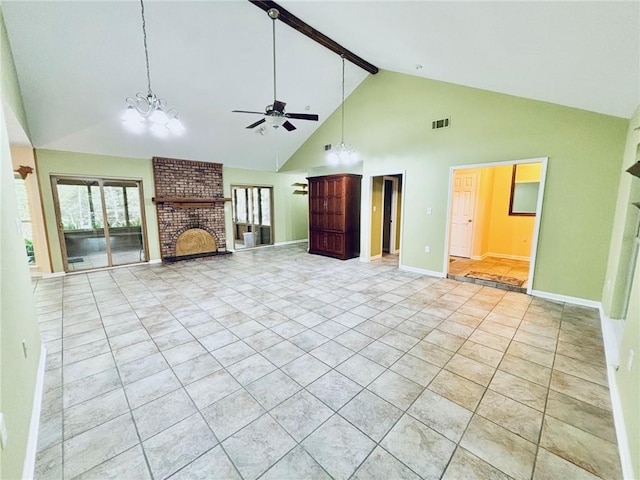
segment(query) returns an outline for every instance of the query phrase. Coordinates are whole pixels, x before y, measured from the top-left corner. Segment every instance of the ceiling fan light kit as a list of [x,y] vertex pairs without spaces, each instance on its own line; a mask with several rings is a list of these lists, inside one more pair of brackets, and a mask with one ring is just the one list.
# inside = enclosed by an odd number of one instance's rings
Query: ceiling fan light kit
[[135,97],[129,97],[125,99],[128,106],[122,118],[122,122],[126,129],[133,133],[141,133],[147,128],[154,135],[160,138],[164,138],[170,135],[174,135],[178,136],[184,134],[185,128],[177,117],[178,113],[175,109],[167,109],[167,102],[163,99],[158,98],[152,91],[151,86],[145,17],[143,0],[140,0],[141,10],[143,36],[146,66],[148,92],[146,95],[142,93],[137,93]]
[[[247,126],[246,129],[252,129],[263,124],[276,128],[282,127],[289,132],[297,129],[288,119],[293,119],[314,121],[318,121],[319,118],[317,114],[296,113],[291,113],[285,112],[286,103],[281,101],[277,100],[276,61],[276,46],[275,23],[279,16],[279,11],[275,8],[270,8],[267,13],[272,22],[273,61],[273,103],[266,106],[264,112],[241,110],[233,110],[232,113],[244,113],[262,115],[263,118]],[[263,126],[258,130],[260,134],[264,134]]]
[[335,148],[330,145],[324,149],[328,151],[326,158],[328,164],[332,166],[345,165],[345,166],[357,164],[360,160],[360,156],[353,148],[344,142],[344,120],[345,86],[345,56],[341,54],[342,64],[342,91],[341,114],[341,141]]

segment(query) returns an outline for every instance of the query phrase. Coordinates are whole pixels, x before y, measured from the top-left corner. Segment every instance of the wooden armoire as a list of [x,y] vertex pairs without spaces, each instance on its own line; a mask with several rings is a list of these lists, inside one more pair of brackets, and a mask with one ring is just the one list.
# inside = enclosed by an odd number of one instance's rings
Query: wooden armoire
[[309,186],[309,253],[318,254],[337,258],[343,260],[360,256],[360,217],[361,175],[351,174],[336,174],[308,178]]

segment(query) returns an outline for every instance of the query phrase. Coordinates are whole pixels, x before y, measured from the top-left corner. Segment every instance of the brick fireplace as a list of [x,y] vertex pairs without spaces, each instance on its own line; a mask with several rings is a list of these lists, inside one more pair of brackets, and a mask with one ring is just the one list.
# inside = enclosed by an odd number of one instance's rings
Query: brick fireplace
[[226,247],[224,202],[230,200],[223,197],[223,189],[222,164],[218,163],[200,162],[160,157],[153,157],[153,166],[156,195],[153,199],[157,210],[161,256],[163,261],[171,261],[227,253]]

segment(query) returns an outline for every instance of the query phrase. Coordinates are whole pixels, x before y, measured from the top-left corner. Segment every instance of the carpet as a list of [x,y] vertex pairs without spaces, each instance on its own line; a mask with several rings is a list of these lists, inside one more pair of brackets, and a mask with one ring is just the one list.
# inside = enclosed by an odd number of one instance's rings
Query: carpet
[[522,286],[525,281],[512,277],[498,275],[472,271],[465,275],[466,277],[489,281],[515,286]]

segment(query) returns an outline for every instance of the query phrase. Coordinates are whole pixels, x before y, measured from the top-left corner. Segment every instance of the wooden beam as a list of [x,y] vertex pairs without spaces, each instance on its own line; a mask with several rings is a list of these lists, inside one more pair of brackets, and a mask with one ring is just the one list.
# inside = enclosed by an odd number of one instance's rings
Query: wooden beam
[[368,72],[372,74],[378,73],[378,68],[342,46],[306,23],[273,1],[255,0],[248,0],[253,4],[266,12],[273,7],[280,12],[279,18],[282,22],[308,37],[328,49],[345,58],[347,60]]

